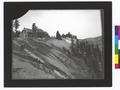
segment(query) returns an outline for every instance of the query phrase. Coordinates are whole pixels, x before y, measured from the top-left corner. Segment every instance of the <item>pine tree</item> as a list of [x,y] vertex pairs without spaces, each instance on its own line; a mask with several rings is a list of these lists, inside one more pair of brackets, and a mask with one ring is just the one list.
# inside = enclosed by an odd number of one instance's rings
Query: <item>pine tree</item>
[[79,48],[79,41],[80,40],[76,39],[76,46],[78,50]]
[[56,39],[61,40],[62,40],[61,36],[58,30],[56,33]]
[[13,38],[18,37],[19,37],[20,33],[21,32],[17,30],[20,25],[18,20],[16,18],[13,22],[13,26],[15,29],[15,33],[13,30],[12,32],[12,36]]
[[75,51],[77,56],[79,57],[80,53],[79,52],[80,50],[79,41],[80,40],[76,39],[76,44]]
[[15,31],[17,31],[17,30],[20,25],[19,26],[19,22],[16,18],[13,24],[13,27],[15,27]]
[[36,32],[37,31],[37,27],[35,22],[34,24],[33,22],[32,27],[33,32]]
[[71,44],[70,49],[71,47],[71,51],[74,55],[74,41],[72,36],[71,38]]
[[62,37],[65,38],[65,36],[66,35],[62,34]]

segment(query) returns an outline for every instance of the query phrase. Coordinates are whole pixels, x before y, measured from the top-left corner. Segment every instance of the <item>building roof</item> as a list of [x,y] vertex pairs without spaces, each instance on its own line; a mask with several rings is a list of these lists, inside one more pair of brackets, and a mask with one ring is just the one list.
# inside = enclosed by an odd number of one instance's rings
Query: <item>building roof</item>
[[[33,30],[28,28],[25,28],[21,31],[23,32],[24,31],[29,32],[33,32]],[[37,30],[35,31],[40,32],[46,32],[44,30],[37,28]]]

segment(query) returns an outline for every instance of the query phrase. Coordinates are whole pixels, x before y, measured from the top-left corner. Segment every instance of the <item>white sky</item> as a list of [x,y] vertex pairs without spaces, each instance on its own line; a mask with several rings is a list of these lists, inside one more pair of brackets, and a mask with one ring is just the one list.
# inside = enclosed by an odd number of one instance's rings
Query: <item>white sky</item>
[[56,34],[57,29],[60,33],[61,34],[65,34],[69,32],[72,34],[76,35],[79,39],[95,37],[102,35],[101,23],[100,10],[29,10],[27,13],[18,19],[20,23],[20,25],[18,29],[18,30],[22,31],[24,27],[28,28],[32,28],[32,23],[36,23],[36,26],[39,28],[43,29],[43,30],[48,32],[50,35],[51,36],[55,36]]

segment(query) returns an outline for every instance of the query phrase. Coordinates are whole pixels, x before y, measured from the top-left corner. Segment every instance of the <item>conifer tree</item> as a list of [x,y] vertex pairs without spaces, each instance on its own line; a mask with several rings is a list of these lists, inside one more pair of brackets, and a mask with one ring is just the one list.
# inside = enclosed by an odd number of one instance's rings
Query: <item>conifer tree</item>
[[33,32],[36,32],[37,31],[37,27],[35,22],[34,24],[33,22],[32,27]]
[[20,25],[19,26],[19,22],[16,18],[13,24],[13,27],[15,27],[15,31],[17,31],[17,30]]
[[61,40],[62,40],[61,36],[58,30],[56,33],[56,39]]
[[75,54],[74,51],[74,41],[72,36],[71,39],[71,47],[70,45],[71,51],[74,55]]
[[13,30],[12,32],[12,36],[15,37],[19,37],[20,33],[21,32],[17,30],[20,25],[18,20],[16,18],[14,22],[13,21],[13,26],[15,29],[15,33]]

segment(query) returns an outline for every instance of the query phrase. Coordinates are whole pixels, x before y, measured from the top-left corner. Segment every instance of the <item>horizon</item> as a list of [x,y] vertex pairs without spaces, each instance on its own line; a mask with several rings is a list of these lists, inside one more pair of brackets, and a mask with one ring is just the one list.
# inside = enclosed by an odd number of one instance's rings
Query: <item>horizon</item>
[[18,29],[20,31],[24,30],[23,29],[23,28],[27,28],[32,29],[32,24],[35,23],[38,28],[43,30],[47,32],[51,36],[56,36],[56,32],[59,31],[60,34],[67,34],[69,32],[74,35],[76,35],[79,39],[92,38],[100,36],[102,36],[102,32],[101,19],[100,11],[99,9],[97,10],[29,10],[26,14],[19,18],[18,19],[19,23],[20,21],[20,25]]

